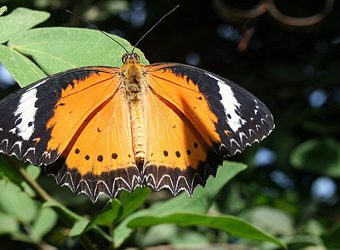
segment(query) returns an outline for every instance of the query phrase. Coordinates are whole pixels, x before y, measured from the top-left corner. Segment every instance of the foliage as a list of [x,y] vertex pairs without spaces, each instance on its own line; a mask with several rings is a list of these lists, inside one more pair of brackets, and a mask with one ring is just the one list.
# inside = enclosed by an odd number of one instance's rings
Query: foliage
[[[254,146],[233,159],[248,163],[248,170],[243,172],[245,165],[227,161],[220,169],[216,178],[211,178],[204,189],[199,186],[192,199],[183,194],[170,200],[165,192],[152,193],[147,189],[138,189],[132,193],[122,193],[120,197],[109,202],[101,198],[98,204],[92,204],[82,196],[76,197],[67,190],[55,187],[52,179],[38,173],[39,168],[23,165],[12,158],[0,155],[0,247],[18,249],[48,245],[66,248],[94,247],[93,242],[100,248],[106,248],[110,245],[118,248],[158,246],[164,244],[181,247],[190,246],[194,242],[202,248],[207,248],[216,243],[222,246],[226,243],[259,249],[281,249],[283,243],[290,249],[338,249],[340,232],[338,192],[329,197],[314,196],[313,187],[320,178],[326,178],[338,188],[340,163],[339,154],[340,115],[339,98],[339,32],[335,29],[340,21],[339,5],[335,5],[330,15],[316,25],[305,28],[293,28],[281,25],[269,15],[263,15],[255,20],[229,25],[229,20],[219,20],[209,0],[198,3],[194,0],[183,3],[179,12],[170,17],[142,43],[144,53],[148,55],[150,61],[177,61],[198,57],[199,66],[237,81],[260,97],[273,111],[277,126],[272,135],[262,144],[274,154],[272,161],[260,164],[258,158],[261,146]],[[173,3],[165,1],[149,1],[141,7],[142,1],[85,1],[81,8],[70,2],[56,0],[36,1],[25,3],[30,7],[50,10],[52,19],[47,12],[13,8],[18,4],[8,2],[8,12],[0,7],[0,61],[20,85],[24,86],[46,75],[74,67],[89,65],[120,65],[121,56],[124,51],[113,42],[93,30],[42,26],[77,26],[78,21],[63,12],[67,8],[97,23],[104,30],[120,27],[126,30],[125,37],[134,42],[165,12],[173,7]],[[325,1],[302,1],[275,1],[283,13],[307,17],[317,13]],[[241,53],[235,49],[248,29],[253,29],[254,33],[249,42],[247,50]],[[149,18],[139,27],[133,16],[145,8]],[[325,103],[316,105],[312,103],[313,96],[321,93],[326,97]],[[224,1],[237,3],[237,7],[249,8],[255,1]],[[132,48],[127,41],[113,35],[128,48]],[[229,179],[242,171],[236,178]]]

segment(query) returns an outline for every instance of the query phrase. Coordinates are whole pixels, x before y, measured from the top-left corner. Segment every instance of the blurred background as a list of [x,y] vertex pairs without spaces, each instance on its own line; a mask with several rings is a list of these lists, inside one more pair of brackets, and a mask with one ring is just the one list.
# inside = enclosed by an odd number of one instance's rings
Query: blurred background
[[[18,7],[24,7],[51,12],[51,17],[40,26],[86,27],[87,25],[66,13],[66,8],[89,20],[102,30],[122,36],[133,44],[156,22],[176,5],[181,4],[180,8],[154,29],[139,45],[150,63],[169,61],[193,65],[210,71],[236,82],[254,94],[265,103],[274,115],[276,127],[272,134],[264,141],[248,149],[230,160],[244,162],[250,167],[232,180],[225,188],[216,204],[221,212],[243,217],[273,234],[303,247],[312,241],[322,249],[340,249],[340,206],[339,197],[340,155],[340,1],[330,0],[282,0],[272,1],[242,0],[185,1],[155,0],[79,0],[73,1],[51,0],[35,0],[29,1],[15,0],[5,1],[0,4],[8,6],[9,12]],[[0,95],[4,96],[18,87],[0,64]],[[160,238],[160,243],[167,243],[167,239]]]

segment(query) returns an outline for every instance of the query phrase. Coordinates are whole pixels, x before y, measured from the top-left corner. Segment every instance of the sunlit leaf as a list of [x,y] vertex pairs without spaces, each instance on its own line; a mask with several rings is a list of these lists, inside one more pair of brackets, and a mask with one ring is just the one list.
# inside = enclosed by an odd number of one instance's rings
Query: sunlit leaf
[[57,214],[50,208],[44,207],[46,208],[41,208],[39,212],[37,217],[34,222],[32,228],[30,232],[30,236],[32,240],[38,243],[39,243],[44,236],[54,227],[57,221]]
[[9,234],[15,232],[19,230],[19,224],[17,220],[11,216],[7,214],[1,213],[0,211],[0,235],[5,234]]
[[137,218],[129,222],[128,226],[136,228],[143,227],[149,227],[154,225],[172,223],[181,226],[202,226],[216,229],[224,231],[234,236],[251,239],[271,242],[278,245],[285,246],[279,240],[247,222],[237,217],[224,215],[225,216],[212,216],[200,214],[179,213],[167,216],[146,216],[139,218]]
[[69,234],[70,238],[71,237],[77,236],[83,233],[87,226],[89,222],[88,220],[84,219],[85,220],[80,220],[75,223],[72,228]]
[[0,45],[0,62],[17,82],[23,87],[46,76],[46,74],[37,66],[30,60],[26,57],[19,53],[15,50],[4,45]]
[[[95,30],[76,28],[70,28],[52,27],[50,28],[42,28],[32,29],[22,33],[9,41],[8,46],[23,54],[31,56],[34,60],[43,70],[49,74],[60,72],[72,68],[84,66],[122,66],[121,58],[125,51],[122,47],[112,40]],[[114,35],[110,35],[129,51],[133,48],[126,40]],[[142,63],[148,63],[139,49],[135,51],[140,55]]]
[[6,6],[2,6],[1,8],[0,6],[0,16],[4,15],[2,14],[5,13],[7,11],[7,7]]
[[[49,13],[42,11],[38,11],[32,10],[25,8],[17,8],[9,14],[5,16],[0,16],[0,43],[3,43],[15,35],[23,31],[27,30],[36,25],[46,20],[50,15]],[[2,6],[1,13],[5,10]]]

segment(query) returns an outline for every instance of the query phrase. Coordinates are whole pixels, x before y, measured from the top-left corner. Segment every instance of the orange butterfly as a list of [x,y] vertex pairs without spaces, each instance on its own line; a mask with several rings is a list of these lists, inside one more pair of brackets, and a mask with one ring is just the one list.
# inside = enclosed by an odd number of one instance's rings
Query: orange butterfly
[[271,132],[274,126],[273,117],[264,104],[250,93],[234,83],[207,71],[190,66],[174,63],[140,64],[137,53],[127,53],[122,57],[123,67],[82,67],[56,74],[36,82],[3,99],[0,103],[0,151],[36,165],[45,165],[48,173],[53,173],[59,184],[68,186],[74,193],[86,193],[92,201],[96,201],[101,192],[113,198],[123,189],[131,191],[140,186],[149,186],[156,190],[167,188],[175,195],[183,190],[191,194],[197,184],[204,185],[209,175],[215,176],[217,167],[221,164],[224,157],[241,151],[248,145],[261,140]]

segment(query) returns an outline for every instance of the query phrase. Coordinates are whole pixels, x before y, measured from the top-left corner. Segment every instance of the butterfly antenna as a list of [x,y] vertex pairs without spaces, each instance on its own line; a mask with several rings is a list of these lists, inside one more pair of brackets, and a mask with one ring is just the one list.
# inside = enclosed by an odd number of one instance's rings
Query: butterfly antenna
[[159,20],[145,33],[144,34],[135,44],[131,52],[132,53],[133,53],[138,44],[143,40],[146,35],[147,35],[160,23],[169,15],[174,12],[177,8],[179,8],[180,5],[176,5],[178,6],[175,6],[172,10],[167,13]]
[[129,53],[127,49],[120,43],[115,39],[106,33],[101,30],[95,25],[91,23],[87,20],[77,15],[69,10],[67,10],[65,11],[77,18],[81,20],[89,25],[93,28],[100,32],[115,42],[124,49],[126,53]]

